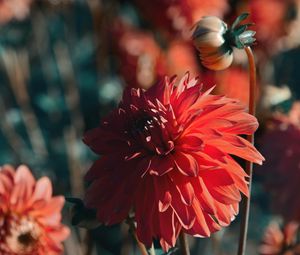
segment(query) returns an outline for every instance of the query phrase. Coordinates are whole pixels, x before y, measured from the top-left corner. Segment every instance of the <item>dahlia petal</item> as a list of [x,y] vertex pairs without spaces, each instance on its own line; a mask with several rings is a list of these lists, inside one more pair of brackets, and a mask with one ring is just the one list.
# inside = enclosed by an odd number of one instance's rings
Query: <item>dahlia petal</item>
[[179,140],[176,144],[176,148],[179,147],[179,150],[182,151],[190,152],[191,151],[198,151],[202,149],[203,145],[203,140],[197,135],[199,134],[189,134],[179,139]]
[[37,181],[36,184],[34,191],[31,198],[33,201],[40,200],[45,199],[43,200],[48,200],[51,198],[52,194],[52,187],[50,179],[47,177],[43,177]]
[[178,85],[175,90],[175,93],[174,93],[177,97],[178,98],[183,92],[187,87],[187,85],[189,81],[190,74],[191,73],[187,72],[186,73],[179,82]]
[[184,204],[183,204],[179,194],[177,192],[173,190],[172,194],[176,194],[177,193],[177,195],[173,195],[171,205],[178,219],[182,226],[186,229],[188,229],[192,227],[195,221],[196,217],[194,212],[193,211],[191,206],[187,206]]
[[217,169],[215,170],[204,170],[201,172],[201,176],[210,194],[218,201],[228,204],[235,203],[241,199],[240,194],[237,188],[235,188],[233,179],[231,177],[224,169]]
[[188,182],[187,182],[182,185],[176,185],[177,188],[181,195],[181,196],[183,203],[184,203],[189,206],[193,204],[192,203],[194,199],[195,196],[193,186]]
[[190,177],[186,177],[181,175],[181,173],[175,172],[169,175],[173,183],[169,185],[174,185],[179,193],[182,201],[185,205],[191,206],[194,198],[195,196],[195,192],[192,184],[191,183]]
[[50,229],[49,227],[49,231],[51,234],[52,239],[59,242],[65,240],[70,234],[70,230],[69,228],[62,225],[58,227],[50,230]]
[[162,200],[159,200],[159,212],[163,212],[167,210],[171,204],[172,198],[171,193],[168,191],[166,191],[164,196]]
[[164,240],[166,242],[172,247],[174,246],[176,242],[175,229],[174,221],[175,219],[174,211],[171,209],[168,210],[164,212],[158,212],[159,226],[159,233],[160,235]]
[[196,86],[186,90],[185,93],[182,93],[177,100],[177,102],[174,108],[174,111],[179,118],[177,119],[181,122],[184,122],[184,118],[183,120],[182,117],[186,117],[187,115],[182,114],[189,109],[197,100],[199,98],[201,86]]
[[54,254],[58,254],[62,253],[63,249],[63,245],[62,247],[61,243],[57,242],[57,241],[52,239],[51,237],[47,236],[45,239],[47,245],[52,252],[54,252]]
[[11,190],[14,184],[13,181],[14,179],[10,172],[10,171],[5,168],[2,168],[0,173],[0,183],[1,189],[0,194],[6,195],[6,191],[9,190]]
[[264,158],[255,148],[251,143],[244,139],[240,137],[228,134],[223,134],[223,139],[214,140],[210,140],[206,141],[206,143],[217,148],[219,148],[224,152],[235,155],[242,158],[261,165]]
[[228,226],[234,218],[235,215],[231,213],[230,206],[229,207],[223,204],[216,202],[217,206],[218,210],[217,210],[215,215],[214,215],[217,219],[219,224],[224,227]]
[[210,189],[210,192],[215,199],[220,202],[224,204],[229,205],[233,203],[239,202],[241,200],[241,196],[239,190],[233,185],[228,185],[230,186],[216,187]]
[[165,176],[153,178],[154,185],[155,191],[156,200],[158,201],[158,211],[160,212],[164,212],[170,207],[172,199],[170,188],[169,188],[172,184],[168,176],[169,175],[163,175]]
[[14,206],[15,210],[19,212],[24,206],[24,203],[27,203],[32,193],[35,182],[35,181],[32,175],[29,170],[26,166],[21,165],[17,170],[14,179],[14,185],[12,191],[11,190],[10,201],[11,205]]
[[149,169],[149,173],[153,175],[156,175],[161,176],[173,170],[174,166],[174,161],[173,156],[169,154],[169,155],[163,157],[157,156],[152,157]]
[[199,177],[193,181],[195,192],[196,195],[197,193],[197,199],[199,200],[201,207],[203,211],[209,214],[214,215],[216,211],[215,200],[209,192],[201,177]]
[[58,214],[60,215],[60,212],[64,204],[65,200],[63,196],[55,196],[57,197],[52,197],[47,203],[45,207],[40,209],[39,211],[35,211],[31,212],[33,216],[34,215],[41,216],[45,218],[46,221],[50,220],[52,222],[51,216]]
[[168,252],[169,250],[172,246],[167,243],[163,238],[160,238],[160,244],[163,250],[163,251]]
[[84,200],[85,201],[85,205],[89,208],[96,208],[98,204],[102,204],[104,200],[108,195],[102,196],[98,194],[104,194],[102,193],[106,191],[104,190],[110,186],[108,185],[112,185],[108,177],[105,178],[97,179],[91,183],[86,192]]
[[85,176],[85,180],[87,181],[91,181],[100,177],[103,176],[103,172],[104,172],[113,168],[114,164],[112,163],[116,162],[116,161],[115,157],[106,156],[102,156],[101,158],[95,161]]
[[256,118],[253,116],[245,112],[240,112],[242,113],[236,114],[226,119],[232,121],[232,125],[226,127],[220,128],[220,131],[233,134],[243,134],[248,135],[252,134],[256,131],[258,127],[258,123]]
[[176,152],[174,156],[175,162],[176,165],[178,170],[183,174],[187,176],[197,176],[198,174],[199,169],[198,168],[198,164],[195,158],[189,154],[181,152]]
[[227,163],[228,174],[232,177],[236,186],[244,195],[248,197],[249,195],[249,188],[247,184],[247,181],[245,181],[245,178],[248,177],[248,176],[238,163],[237,163],[229,156],[225,158],[225,159]]
[[191,231],[195,231],[196,232],[192,234],[195,236],[196,235],[206,236],[204,237],[210,236],[210,231],[207,224],[202,210],[199,202],[196,198],[193,202],[193,209],[195,210],[196,220],[192,228],[191,227]]
[[83,138],[83,142],[91,148],[95,153],[100,154],[105,154],[114,153],[116,149],[115,148],[121,149],[128,150],[127,138],[124,133],[121,135],[110,130],[105,130],[99,127],[91,130],[87,131]]
[[[35,182],[35,180],[28,167],[24,165],[22,165],[17,168],[17,169],[14,180],[16,186],[17,185],[20,183],[26,183],[24,192],[26,197],[25,196],[26,200],[30,194],[31,195]],[[26,180],[26,182],[23,181]]]
[[150,167],[151,162],[151,158],[150,157],[146,157],[142,159],[141,159],[137,165],[137,169],[139,169],[141,173],[141,177],[145,177],[144,176],[148,171]]
[[137,233],[138,239],[146,245],[146,247],[151,247],[153,236],[153,228],[152,224],[153,220],[152,219],[154,211],[154,206],[153,199],[151,195],[152,191],[150,189],[153,185],[149,179],[150,178],[143,183],[144,189],[144,194],[141,193],[137,194],[135,208],[135,217],[137,224]]

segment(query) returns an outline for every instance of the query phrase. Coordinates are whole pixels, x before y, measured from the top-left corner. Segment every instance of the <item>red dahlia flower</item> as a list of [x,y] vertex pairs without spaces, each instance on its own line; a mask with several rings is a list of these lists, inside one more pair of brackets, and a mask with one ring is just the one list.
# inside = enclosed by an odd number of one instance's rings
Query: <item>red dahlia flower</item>
[[259,249],[259,255],[295,255],[299,254],[300,250],[300,245],[296,243],[297,236],[297,232],[299,228],[299,224],[295,222],[290,222],[285,225],[282,231],[280,227],[277,222],[272,222],[267,228],[264,235],[262,243]]
[[8,22],[13,19],[20,20],[22,20],[26,18],[26,17],[29,13],[32,0],[0,0],[0,24],[4,24]]
[[298,102],[293,105],[291,110],[287,116],[279,115],[268,123],[266,132],[261,140],[261,148],[268,160],[266,164],[262,168],[261,172],[265,177],[265,184],[267,189],[273,196],[272,203],[274,208],[277,213],[281,214],[286,221],[300,221],[300,200],[295,198],[295,194],[299,194],[300,170],[300,145],[300,103]]
[[188,74],[179,82],[178,87],[174,87],[175,79],[166,78],[146,91],[139,89],[126,89],[119,107],[101,122],[100,126],[88,132],[83,141],[95,152],[103,156],[95,162],[87,174],[86,179],[92,182],[86,194],[85,202],[87,207],[96,208],[99,221],[108,224],[115,224],[125,219],[132,209],[135,213],[135,219],[137,223],[137,233],[139,240],[147,246],[151,245],[153,238],[159,238],[164,250],[175,245],[176,239],[180,231],[196,236],[206,237],[230,223],[238,212],[238,204],[241,199],[240,191],[248,196],[247,175],[230,154],[261,164],[263,158],[255,148],[237,134],[252,134],[258,126],[256,118],[246,113],[244,108],[236,101],[222,96],[210,95],[210,91],[201,92],[202,86],[196,78],[190,80]]
[[64,203],[64,198],[60,196],[52,197],[52,188],[50,180],[46,177],[41,178],[36,182],[29,170],[26,166],[21,166],[15,171],[11,166],[5,166],[0,169],[0,255],[57,255],[62,253],[63,249],[61,242],[69,235],[69,229],[64,226],[60,223],[61,219],[61,209]]

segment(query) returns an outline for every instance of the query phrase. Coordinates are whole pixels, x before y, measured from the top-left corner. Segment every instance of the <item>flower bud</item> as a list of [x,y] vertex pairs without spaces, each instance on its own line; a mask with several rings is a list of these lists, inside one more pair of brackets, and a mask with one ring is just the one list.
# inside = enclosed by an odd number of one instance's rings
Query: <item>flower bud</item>
[[246,30],[250,24],[246,24],[240,25],[239,23],[247,18],[248,14],[245,13],[239,16],[233,24],[231,28],[228,28],[227,24],[220,19],[216,17],[212,16],[203,17],[196,25],[193,34],[192,38],[195,46],[199,52],[201,61],[203,65],[209,69],[216,70],[222,70],[230,66],[233,60],[233,46],[241,49],[252,44],[256,40],[252,36],[256,33],[250,30]]

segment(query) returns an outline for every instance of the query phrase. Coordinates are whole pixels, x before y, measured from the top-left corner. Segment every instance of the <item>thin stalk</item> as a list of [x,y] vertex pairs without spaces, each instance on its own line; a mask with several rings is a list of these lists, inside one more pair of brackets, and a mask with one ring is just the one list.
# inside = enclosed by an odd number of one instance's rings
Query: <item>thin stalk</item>
[[181,254],[184,255],[190,255],[190,253],[188,241],[186,236],[185,233],[181,232],[179,238],[181,250]]
[[147,249],[146,248],[143,243],[140,242],[137,236],[136,232],[136,228],[134,222],[132,218],[128,217],[126,222],[129,226],[130,233],[131,233],[137,243],[139,249],[142,255],[148,255]]
[[[247,238],[248,226],[250,206],[251,192],[252,183],[253,163],[247,160],[246,165],[246,172],[249,176],[249,197],[244,197],[244,200],[242,204],[241,213],[241,220],[240,233],[239,240],[238,255],[244,255],[245,253]],[[249,90],[249,112],[251,115],[255,115],[256,101],[255,94],[256,96],[256,69],[254,57],[253,53],[250,47],[246,47],[245,50],[248,58],[249,70],[249,79],[250,83]],[[247,135],[247,139],[250,143],[254,144],[254,135]]]

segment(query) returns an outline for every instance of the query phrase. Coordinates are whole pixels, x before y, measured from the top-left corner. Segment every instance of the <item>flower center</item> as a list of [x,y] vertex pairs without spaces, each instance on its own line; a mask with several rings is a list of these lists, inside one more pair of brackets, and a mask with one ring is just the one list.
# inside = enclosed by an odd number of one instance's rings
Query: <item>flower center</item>
[[144,115],[139,118],[136,119],[133,124],[132,130],[134,134],[147,132],[152,126],[153,128],[153,123],[154,121],[152,117],[150,116]]
[[151,116],[146,113],[137,117],[133,122],[131,128],[131,132],[133,137],[143,148],[152,153],[157,155],[166,155],[170,153],[174,149],[174,145],[173,141],[169,137],[169,135],[165,125],[160,117]]
[[32,218],[21,216],[16,215],[12,215],[7,217],[6,232],[4,236],[5,242],[7,246],[8,250],[14,253],[22,255],[27,255],[32,254],[36,251],[38,247],[41,230],[39,226]]
[[23,233],[18,236],[18,239],[19,243],[23,245],[24,246],[28,246],[32,244],[37,240],[33,237],[31,232],[25,232],[27,233]]

